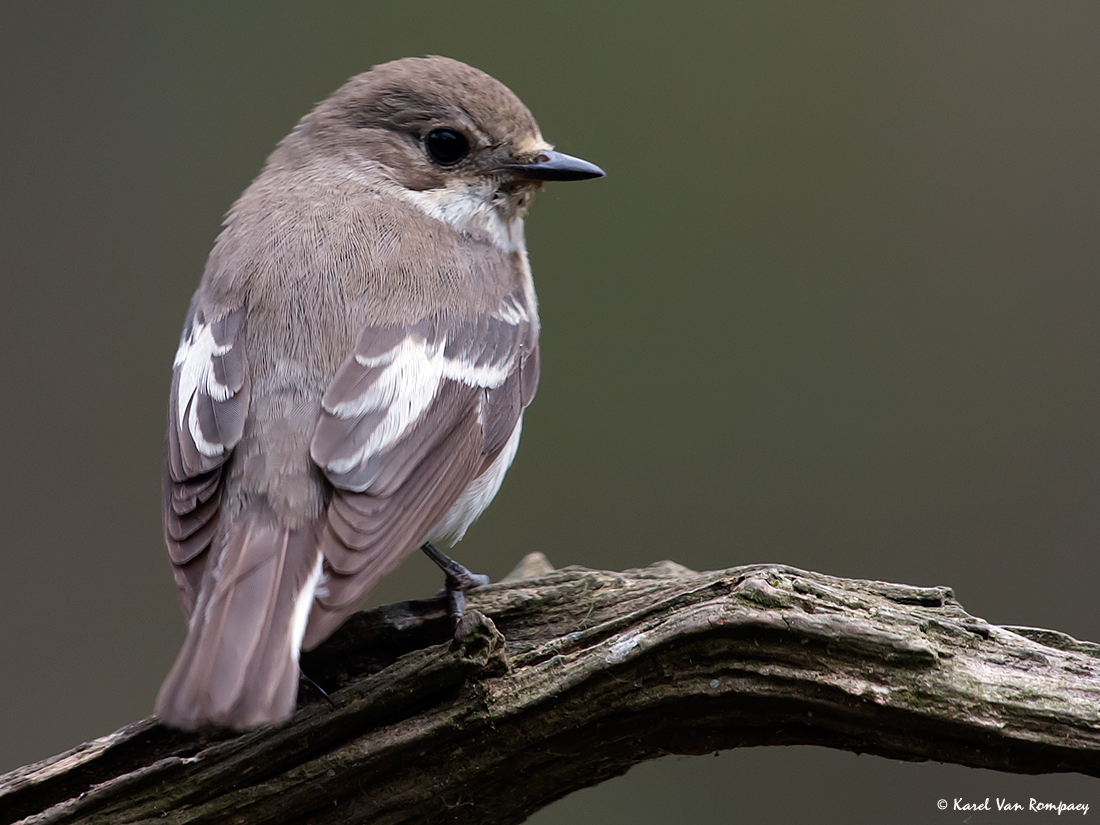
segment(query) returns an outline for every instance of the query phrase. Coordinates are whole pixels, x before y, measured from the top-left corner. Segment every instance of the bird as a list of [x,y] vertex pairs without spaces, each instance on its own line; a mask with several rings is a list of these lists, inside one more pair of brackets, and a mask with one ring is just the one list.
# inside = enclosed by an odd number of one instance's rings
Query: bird
[[540,368],[537,302],[525,243],[524,215],[543,182],[601,178],[599,166],[554,150],[519,97],[492,76],[454,59],[434,56],[386,62],[350,79],[297,123],[226,215],[186,314],[172,372],[162,496],[165,541],[189,630],[157,698],[154,716],[171,727],[245,729],[286,720],[297,706],[300,652],[317,646],[351,615],[377,582],[419,547],[443,569],[452,620],[461,620],[465,591],[488,582],[440,551],[454,545],[493,499],[517,451],[524,411],[536,393]]

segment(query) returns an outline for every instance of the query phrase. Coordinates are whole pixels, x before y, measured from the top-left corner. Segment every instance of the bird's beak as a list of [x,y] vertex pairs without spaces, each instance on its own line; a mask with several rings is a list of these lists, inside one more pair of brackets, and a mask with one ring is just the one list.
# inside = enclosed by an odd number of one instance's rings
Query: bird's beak
[[597,166],[584,160],[551,150],[541,150],[533,161],[520,164],[509,164],[505,168],[512,172],[529,179],[547,181],[569,181],[589,179],[605,176],[605,172]]

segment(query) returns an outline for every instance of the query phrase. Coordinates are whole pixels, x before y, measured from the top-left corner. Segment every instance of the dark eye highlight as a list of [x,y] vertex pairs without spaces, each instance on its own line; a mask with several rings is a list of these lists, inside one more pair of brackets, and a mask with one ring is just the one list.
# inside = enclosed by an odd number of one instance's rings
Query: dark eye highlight
[[454,165],[466,157],[470,149],[469,143],[466,137],[455,129],[443,127],[434,129],[425,136],[424,141],[425,148],[432,160],[442,166]]

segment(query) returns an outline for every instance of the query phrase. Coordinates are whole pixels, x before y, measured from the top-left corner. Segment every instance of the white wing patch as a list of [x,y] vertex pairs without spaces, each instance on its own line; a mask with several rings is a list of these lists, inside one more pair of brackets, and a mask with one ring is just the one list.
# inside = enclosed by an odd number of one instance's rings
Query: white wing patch
[[443,380],[448,379],[476,387],[493,388],[501,385],[512,371],[514,356],[482,364],[457,358],[449,358],[444,354],[446,339],[430,342],[416,337],[409,337],[379,356],[355,355],[356,362],[369,370],[380,370],[379,374],[359,395],[342,401],[326,411],[340,419],[358,419],[373,413],[383,413],[382,419],[354,453],[328,462],[324,469],[337,474],[344,474],[400,440],[431,404]]
[[181,342],[173,364],[179,371],[175,424],[181,432],[189,432],[198,451],[204,455],[211,458],[221,455],[226,448],[222,443],[210,443],[204,436],[198,418],[197,394],[201,393],[217,401],[227,401],[234,392],[215,377],[214,359],[227,353],[232,347],[231,343],[217,344],[210,324],[200,322],[197,317],[193,322],[189,333]]
[[523,323],[527,323],[531,321],[531,314],[528,310],[527,306],[513,294],[509,294],[502,300],[501,304],[493,314],[494,317],[514,326]]

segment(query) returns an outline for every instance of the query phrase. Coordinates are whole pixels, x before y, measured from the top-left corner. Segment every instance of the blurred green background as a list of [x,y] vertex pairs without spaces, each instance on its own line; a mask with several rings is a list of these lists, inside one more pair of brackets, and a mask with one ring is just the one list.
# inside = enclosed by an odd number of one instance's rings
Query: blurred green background
[[[845,576],[953,586],[966,609],[993,622],[1043,626],[1100,641],[1096,588],[1100,566],[1100,278],[1100,3],[952,2],[499,4],[235,3],[5,3],[0,9],[1,354],[0,771],[43,758],[146,715],[185,631],[160,535],[159,492],[167,380],[184,311],[224,213],[295,121],[350,76],[394,57],[436,53],[462,59],[502,79],[532,108],[548,140],[607,169],[605,181],[546,187],[527,224],[543,319],[543,375],[517,460],[495,504],[458,549],[466,564],[499,578],[527,551],[544,551],[553,562],[619,570],[670,558],[699,570],[774,561]],[[907,764],[819,749],[747,749],[712,758],[665,758],[550,806],[532,822],[814,821],[843,823],[961,821],[934,808],[939,797],[1046,799],[1100,804],[1100,784],[1077,776],[1020,777],[932,764]],[[373,603],[430,595],[441,577],[417,556],[382,585]]]

